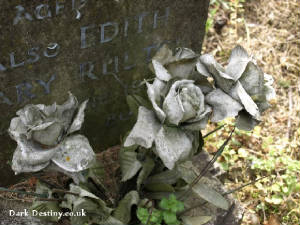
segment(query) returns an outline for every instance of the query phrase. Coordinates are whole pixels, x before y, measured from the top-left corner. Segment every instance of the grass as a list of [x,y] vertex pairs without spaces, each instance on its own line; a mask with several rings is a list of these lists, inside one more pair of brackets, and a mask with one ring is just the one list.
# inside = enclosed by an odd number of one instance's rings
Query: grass
[[[274,76],[277,99],[271,103],[271,108],[266,111],[261,124],[251,132],[236,131],[231,144],[225,151],[222,158],[219,162],[227,173],[227,185],[230,189],[265,175],[270,176],[253,185],[243,189],[235,194],[246,209],[243,225],[253,225],[257,224],[272,225],[299,225],[300,221],[300,173],[299,155],[300,143],[299,139],[300,135],[300,84],[299,80],[300,60],[300,28],[298,23],[300,18],[299,1],[295,0],[280,1],[276,0],[226,0],[211,1],[210,19],[215,21],[223,17],[227,18],[227,23],[219,33],[215,31],[212,20],[207,26],[207,33],[202,52],[210,52],[225,65],[231,50],[236,44],[242,45],[246,50],[254,55],[264,72]],[[215,151],[223,141],[217,137],[225,136],[229,129],[219,131],[208,139],[206,143],[206,149],[211,152]]]

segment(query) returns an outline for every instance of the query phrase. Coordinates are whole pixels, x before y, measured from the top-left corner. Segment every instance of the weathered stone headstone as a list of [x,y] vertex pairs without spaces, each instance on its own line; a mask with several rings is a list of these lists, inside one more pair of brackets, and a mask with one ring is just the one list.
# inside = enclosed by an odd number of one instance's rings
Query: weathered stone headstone
[[118,143],[121,135],[132,126],[133,121],[125,100],[126,93],[137,92],[139,83],[151,73],[146,67],[155,52],[163,43],[167,43],[172,47],[180,46],[189,47],[200,53],[203,38],[209,0],[82,0],[41,0],[37,1],[5,0],[0,0],[0,150],[0,156],[1,186],[12,182],[12,172],[7,163],[11,158],[16,145],[7,135],[10,120],[18,109],[29,103],[36,104],[40,103],[49,104],[54,102],[61,103],[66,100],[70,90],[80,101],[89,98],[89,103],[86,113],[86,119],[83,131],[96,151]]

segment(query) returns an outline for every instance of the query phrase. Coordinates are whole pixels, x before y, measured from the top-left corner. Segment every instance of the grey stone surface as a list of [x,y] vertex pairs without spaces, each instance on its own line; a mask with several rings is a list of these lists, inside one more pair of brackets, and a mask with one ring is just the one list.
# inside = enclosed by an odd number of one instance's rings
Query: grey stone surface
[[82,131],[88,138],[96,151],[100,151],[119,142],[120,137],[134,122],[125,100],[125,93],[139,92],[138,83],[151,74],[147,66],[150,59],[158,48],[164,43],[168,43],[173,48],[177,46],[188,47],[199,53],[201,49],[207,15],[209,0],[90,0],[40,0],[34,1],[8,0],[0,0],[0,163],[0,170],[6,172],[1,174],[0,186],[6,185],[13,182],[12,173],[7,163],[11,158],[16,145],[8,136],[6,131],[15,112],[26,104],[33,103],[51,104],[55,101],[60,104],[68,98],[67,92],[71,91],[81,101],[89,97],[89,102],[86,112],[86,121]]

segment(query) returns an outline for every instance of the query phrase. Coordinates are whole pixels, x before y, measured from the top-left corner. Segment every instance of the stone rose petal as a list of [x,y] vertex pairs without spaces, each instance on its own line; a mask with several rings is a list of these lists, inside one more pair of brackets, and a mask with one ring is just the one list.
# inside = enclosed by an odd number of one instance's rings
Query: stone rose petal
[[182,80],[174,82],[174,83],[171,87],[168,94],[165,99],[163,105],[163,110],[165,113],[167,117],[168,122],[172,123],[170,124],[178,125],[179,123],[182,119],[184,115],[184,112],[183,107],[181,104],[181,100],[179,99],[179,95],[177,92],[177,90],[180,86],[194,83],[194,81],[190,80]]
[[12,170],[17,174],[25,172],[36,172],[41,170],[45,168],[49,165],[50,161],[51,160],[47,160],[44,162],[37,163],[32,160],[30,159],[32,159],[29,155],[25,153],[27,156],[24,157],[24,151],[23,153],[20,149],[20,147],[17,147],[13,155],[12,164]]
[[156,77],[160,79],[161,80],[165,81],[169,81],[172,77],[171,75],[165,67],[159,62],[153,59],[152,62],[152,63]]
[[36,126],[42,123],[43,121],[43,115],[39,107],[35,105],[30,104],[28,105],[27,105],[23,108],[17,111],[16,113],[20,118],[24,124],[26,126],[29,128]]
[[[32,139],[37,142],[44,145],[51,146],[57,145],[59,142],[63,133],[64,128],[62,124],[57,122],[53,122],[55,123],[51,123],[49,126],[45,126],[45,128],[43,129],[34,130],[32,133]],[[44,125],[48,125],[47,123]]]
[[157,133],[161,126],[161,125],[157,119],[154,112],[140,105],[139,109],[137,121],[133,128],[126,139],[124,145],[126,147],[131,146],[136,144],[142,146],[146,148],[150,148],[151,147]]
[[245,49],[239,45],[237,45],[232,51],[230,56],[228,64],[225,71],[229,75],[236,81],[241,77],[244,72],[246,68],[246,67],[251,60],[251,59]]
[[52,159],[52,160],[56,165],[65,170],[69,172],[78,172],[87,169],[95,159],[95,155],[91,147],[87,138],[82,135],[74,135],[72,136],[66,137],[63,142],[59,145],[59,152],[58,150]]
[[184,160],[188,157],[193,149],[193,142],[190,138],[184,131],[179,128],[174,127],[170,127],[164,126],[159,131],[155,139],[155,150],[156,154],[160,157],[166,167],[171,170],[173,169],[176,163],[176,162]]
[[256,120],[260,120],[260,113],[257,105],[247,93],[239,81],[238,81],[231,91],[230,95],[237,100],[242,103],[248,113],[253,116]]
[[212,110],[211,107],[206,105],[205,107],[205,111],[199,116],[191,120],[189,120],[182,124],[181,127],[188,130],[197,131],[204,129],[205,129],[208,122],[209,117]]
[[162,123],[163,123],[166,117],[165,113],[163,111],[157,103],[158,102],[160,102],[162,90],[160,89],[163,89],[165,85],[161,86],[162,81],[159,81],[158,79],[156,80],[155,80],[153,84],[146,83],[147,87],[147,93],[150,100],[155,111],[157,116]]
[[88,100],[85,100],[80,106],[76,115],[76,116],[73,121],[68,131],[69,134],[74,132],[80,130],[82,125],[84,121],[84,112],[88,102]]
[[253,62],[249,62],[246,67],[244,72],[241,76],[239,80],[239,81],[245,90],[250,96],[254,95],[258,95],[262,94],[263,87],[264,81],[264,74],[262,70],[254,63]]
[[10,125],[10,126],[8,130],[8,131],[12,138],[15,140],[19,137],[20,137],[21,134],[26,134],[27,130],[26,126],[25,126],[20,117],[15,117],[11,120]]
[[243,109],[243,106],[237,101],[224,92],[220,89],[216,89],[205,96],[206,103],[213,107],[211,121],[213,122],[217,122],[222,120],[228,117],[233,117],[237,116],[239,111]]
[[223,91],[228,92],[230,91],[233,86],[234,86],[235,82],[234,78],[233,78],[227,74],[226,74],[224,69],[221,65],[217,63],[213,56],[209,54],[205,54],[201,56],[200,55],[199,61],[206,67],[207,71],[211,74],[214,79],[216,86],[222,89]]

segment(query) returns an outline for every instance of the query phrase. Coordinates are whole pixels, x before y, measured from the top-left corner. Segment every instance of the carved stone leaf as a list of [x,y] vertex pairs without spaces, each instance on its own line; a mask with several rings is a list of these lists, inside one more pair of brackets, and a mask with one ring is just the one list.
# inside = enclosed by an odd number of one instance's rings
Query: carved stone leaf
[[139,174],[137,180],[137,190],[140,190],[140,187],[141,185],[149,175],[152,171],[155,166],[155,163],[153,159],[149,157],[146,157],[145,161],[143,162],[142,163],[142,169]]
[[229,75],[236,81],[241,77],[245,70],[248,64],[251,60],[251,59],[245,49],[239,45],[237,45],[232,51],[230,56],[228,64],[226,68],[226,73]]
[[211,220],[213,218],[210,216],[197,216],[193,217],[187,216],[182,216],[181,218],[183,222],[183,225],[201,225],[205,224]]
[[162,183],[171,184],[175,184],[180,177],[176,170],[167,170],[149,177],[146,181],[145,183],[148,184]]
[[[192,191],[200,197],[205,200],[217,207],[226,210],[228,210],[229,206],[229,204],[227,200],[219,193],[212,188],[201,181],[200,180],[192,189]],[[205,179],[204,177],[203,180]]]
[[141,169],[142,165],[137,159],[137,153],[133,151],[127,151],[123,149],[121,149],[120,154],[120,164],[122,175],[122,181],[124,182],[130,179],[137,174],[137,172]]
[[222,120],[228,117],[233,117],[237,116],[239,111],[243,109],[243,107],[240,103],[224,92],[220,89],[216,89],[207,95],[206,95],[205,99],[208,104],[213,107],[211,121],[213,122],[217,122]]
[[165,113],[163,111],[158,104],[158,102],[160,102],[162,90],[162,89],[164,89],[159,86],[160,82],[157,80],[156,82],[155,80],[153,84],[146,83],[147,87],[147,93],[150,100],[157,116],[161,122],[162,123],[163,123],[166,117]]
[[[228,210],[229,206],[229,204],[227,200],[219,193],[209,186],[208,186],[205,181],[209,178],[203,177],[202,178],[202,179],[192,187],[192,191],[199,197],[207,201],[217,207],[226,210]],[[200,174],[197,168],[193,165],[191,161],[187,161],[185,162],[180,164],[177,168],[178,171],[182,179],[183,179],[189,184]]]
[[124,198],[120,201],[118,206],[113,213],[113,217],[125,224],[127,224],[130,222],[131,218],[131,208],[133,205],[137,205],[139,201],[139,196],[137,191],[130,191],[130,192],[126,194]]
[[71,224],[91,224],[96,223],[98,224],[102,222],[106,222],[107,220],[110,216],[111,209],[107,208],[105,205],[99,204],[100,199],[95,201],[91,199],[85,198],[77,198],[73,203],[74,207],[72,212],[76,215],[77,212],[81,212],[83,208],[85,211],[87,216],[70,216]]
[[84,112],[88,102],[88,100],[85,100],[80,106],[76,115],[67,133],[69,134],[74,132],[80,130],[82,125],[84,121]]
[[187,134],[182,130],[180,128],[163,126],[158,133],[155,139],[155,150],[156,154],[160,157],[164,164],[168,169],[172,170],[177,162],[183,160],[185,160],[190,154],[193,148],[192,142],[193,142]]
[[156,118],[154,112],[151,111],[142,106],[139,109],[138,118],[136,123],[128,136],[125,141],[124,146],[126,147],[134,145],[138,145],[142,146],[146,148],[150,148],[151,147],[157,133],[161,126],[159,122]]
[[[76,193],[81,197],[87,197],[99,200],[99,197],[98,197],[92,193],[79,186],[72,184],[70,184],[70,192]],[[104,201],[103,204],[105,204]]]
[[52,159],[53,162],[60,167],[67,171],[72,172],[78,172],[83,170],[88,169],[95,159],[95,155],[91,147],[87,138],[81,135],[76,135],[65,138],[62,144],[61,143],[59,147],[60,149],[56,153]]
[[261,119],[260,118],[260,113],[258,107],[252,99],[247,93],[239,81],[238,81],[232,90],[231,89],[230,95],[237,100],[242,103],[247,112],[257,120]]

